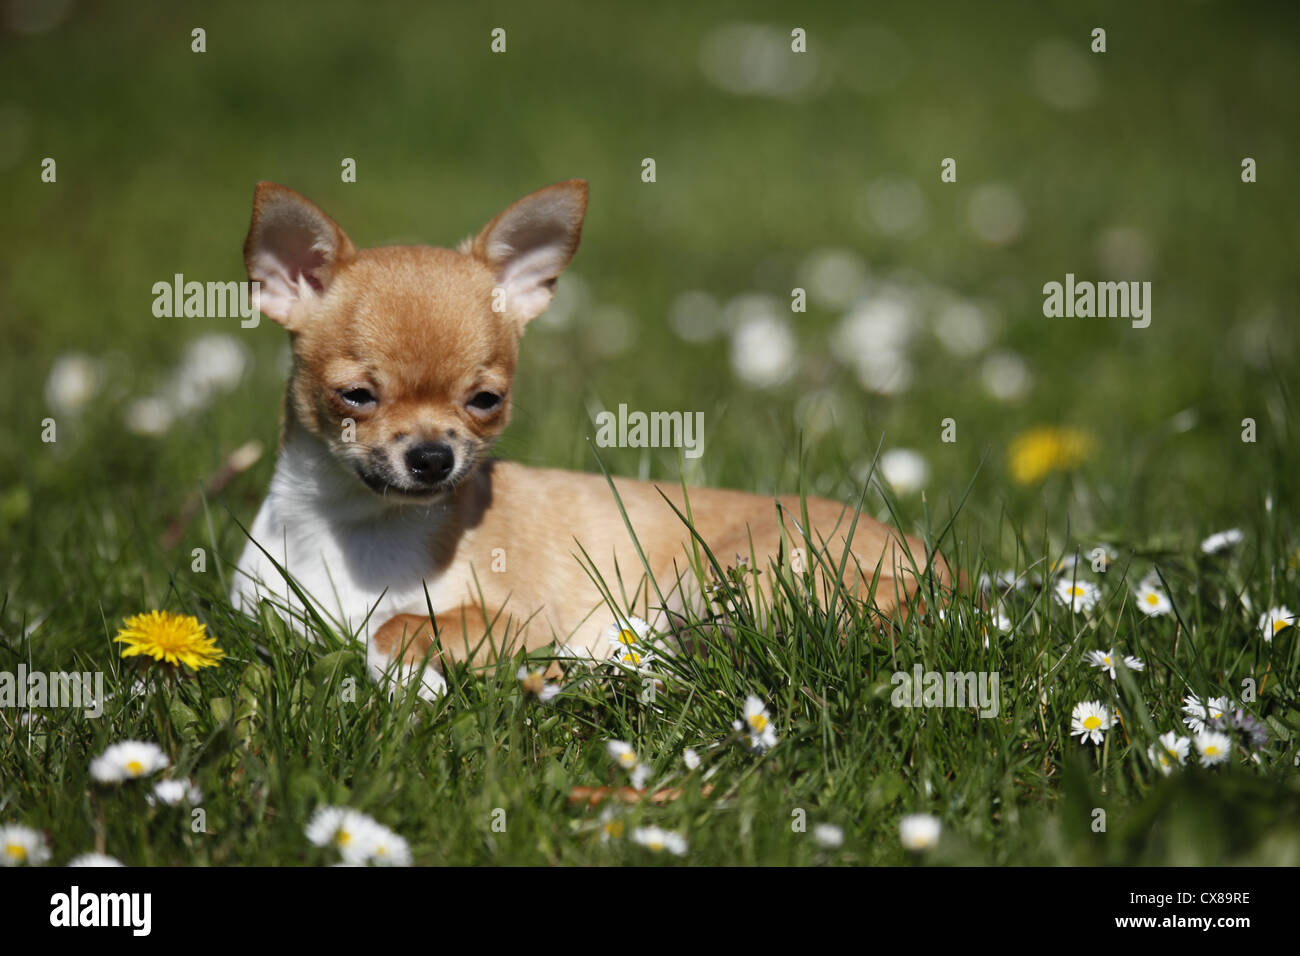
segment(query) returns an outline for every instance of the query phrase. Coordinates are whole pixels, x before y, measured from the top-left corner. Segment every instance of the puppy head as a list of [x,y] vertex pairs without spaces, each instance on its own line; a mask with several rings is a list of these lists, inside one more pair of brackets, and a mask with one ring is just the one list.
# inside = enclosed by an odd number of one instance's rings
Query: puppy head
[[587,183],[573,179],[543,189],[512,204],[457,250],[428,247],[385,247],[358,251],[332,218],[296,192],[271,182],[258,184],[244,254],[249,277],[260,284],[260,310],[291,332],[294,361],[289,388],[289,408],[295,420],[324,441],[335,460],[370,490],[396,500],[425,500],[452,488],[470,472],[508,423],[519,338],[528,322],[544,311],[552,296],[554,283],[578,247],[586,205]]

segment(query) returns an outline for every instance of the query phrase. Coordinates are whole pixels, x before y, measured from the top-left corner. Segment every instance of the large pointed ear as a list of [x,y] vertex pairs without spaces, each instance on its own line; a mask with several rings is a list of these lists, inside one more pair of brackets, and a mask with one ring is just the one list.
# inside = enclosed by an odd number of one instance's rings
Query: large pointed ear
[[569,180],[542,189],[515,202],[496,217],[475,237],[469,249],[470,253],[494,270],[499,287],[505,290],[507,310],[523,323],[541,315],[551,300],[556,279],[571,260],[579,245],[587,201],[588,187],[585,180]]
[[260,308],[265,315],[288,328],[290,311],[297,302],[322,294],[332,281],[338,267],[354,255],[355,249],[340,227],[314,203],[287,187],[271,182],[261,182],[256,185],[250,228],[244,244],[244,260],[250,279],[260,282]]

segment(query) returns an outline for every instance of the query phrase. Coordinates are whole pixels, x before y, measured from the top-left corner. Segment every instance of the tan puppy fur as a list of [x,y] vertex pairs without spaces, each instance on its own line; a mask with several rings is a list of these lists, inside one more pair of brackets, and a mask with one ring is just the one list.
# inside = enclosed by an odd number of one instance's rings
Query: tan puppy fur
[[[509,422],[519,340],[528,322],[546,309],[554,284],[579,245],[587,198],[587,183],[571,179],[514,202],[460,249],[395,246],[357,251],[338,225],[310,201],[280,184],[259,183],[244,254],[250,278],[261,284],[261,310],[291,333],[294,361],[285,404],[284,438],[271,489],[250,533],[232,598],[250,614],[264,597],[301,614],[301,604],[275,565],[284,566],[322,612],[369,644],[368,661],[375,676],[404,681],[422,674],[422,694],[442,691],[441,656],[487,662],[499,655],[558,641],[604,657],[603,636],[614,616],[577,556],[584,549],[602,579],[636,588],[645,572],[606,479],[600,475],[534,468],[488,459],[487,452]],[[768,564],[806,546],[798,497],[771,498],[733,491],[691,489],[688,504],[697,531],[724,564],[751,555],[768,589],[774,573]],[[663,498],[687,510],[678,484],[613,481],[658,586],[671,610],[698,601],[688,531]],[[925,546],[908,537],[908,558],[895,532],[864,514],[857,520],[844,584],[865,598],[876,575],[875,604],[887,613],[917,587],[912,568],[925,569]],[[808,498],[809,536],[839,562],[854,513],[839,502]],[[438,637],[429,628],[431,604]]]

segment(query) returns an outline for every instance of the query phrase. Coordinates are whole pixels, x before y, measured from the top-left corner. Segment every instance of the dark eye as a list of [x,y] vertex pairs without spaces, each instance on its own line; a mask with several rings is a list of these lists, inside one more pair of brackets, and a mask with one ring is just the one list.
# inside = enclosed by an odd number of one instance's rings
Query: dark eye
[[499,406],[501,402],[501,396],[488,391],[481,391],[472,397],[467,404],[470,408],[482,411],[489,411],[493,410]]
[[357,387],[355,388],[339,389],[337,393],[344,403],[358,408],[367,406],[377,402],[376,396],[369,389]]

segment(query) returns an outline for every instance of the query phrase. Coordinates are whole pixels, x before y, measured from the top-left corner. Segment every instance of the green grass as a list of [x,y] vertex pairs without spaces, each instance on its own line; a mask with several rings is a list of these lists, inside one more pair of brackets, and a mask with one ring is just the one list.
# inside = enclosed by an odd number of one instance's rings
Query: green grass
[[[0,238],[5,414],[0,421],[0,669],[102,670],[115,700],[98,721],[68,710],[0,711],[0,821],[46,829],[58,864],[97,845],[131,864],[328,862],[302,834],[315,807],[337,802],[362,809],[409,839],[418,863],[589,864],[651,860],[628,841],[599,841],[599,811],[567,805],[571,787],[622,783],[603,745],[627,739],[680,799],[626,808],[629,821],[681,831],[694,864],[904,863],[898,819],[916,811],[941,817],[945,834],[930,863],[1300,863],[1300,794],[1296,782],[1300,660],[1296,628],[1264,643],[1255,622],[1265,607],[1300,607],[1295,393],[1298,206],[1287,175],[1296,146],[1296,13],[1278,5],[1242,17],[1230,5],[1027,4],[998,18],[972,7],[811,5],[798,13],[828,86],[805,101],[729,95],[706,81],[697,62],[702,41],[717,24],[744,19],[788,29],[788,5],[676,5],[628,12],[502,4],[488,11],[320,3],[309,20],[275,3],[194,14],[169,5],[81,8],[51,33],[0,36],[0,163],[6,212]],[[784,595],[763,621],[742,607],[689,622],[698,650],[662,660],[654,708],[617,672],[573,670],[549,707],[521,695],[512,660],[483,676],[454,670],[443,701],[390,700],[366,678],[363,651],[335,633],[307,645],[272,615],[249,620],[229,607],[226,583],[274,464],[270,453],[201,507],[174,548],[161,538],[231,451],[252,438],[275,447],[285,337],[275,326],[151,316],[154,281],[238,279],[252,183],[275,178],[315,198],[361,244],[458,241],[519,194],[573,175],[592,181],[590,216],[568,289],[584,291],[568,325],[533,328],[524,339],[513,423],[498,451],[525,463],[592,470],[593,408],[704,409],[707,451],[688,471],[690,482],[766,492],[798,490],[856,502],[878,448],[915,447],[931,466],[924,495],[865,494],[865,511],[923,535],[970,581],[1005,568],[1042,582],[1007,596],[1013,633],[985,639],[970,601],[881,627],[858,603]],[[680,293],[700,288],[721,301],[756,290],[786,301],[810,252],[844,247],[915,299],[914,385],[895,398],[864,392],[831,343],[843,310],[817,305],[789,318],[801,357],[788,383],[760,391],[729,373],[727,338],[691,345],[674,336],[667,316]],[[1160,776],[1145,757],[1152,735],[1179,728],[1184,695],[1239,697],[1249,677],[1259,698],[1244,705],[1271,733],[1260,760]],[[1043,318],[1041,286],[1068,273],[1104,279],[1098,242],[1114,226],[1143,235],[1154,297],[1153,325]],[[156,607],[199,616],[229,655],[221,666],[125,704],[135,673],[110,642],[125,616]],[[252,359],[239,385],[155,439],[122,428],[124,407],[164,383],[186,343],[212,331],[237,336]],[[203,790],[207,832],[192,833],[186,810],[147,807],[141,787],[103,788],[89,782],[89,760],[120,738],[155,740]],[[990,319],[991,349],[1018,352],[1034,376],[1022,399],[1000,403],[980,387],[979,360],[950,352],[934,324],[945,294],[982,305]],[[1028,63],[1042,40],[1085,43],[1098,22],[1109,30],[1110,53],[1089,58],[1098,92],[1085,110],[1055,111],[1032,93]],[[891,707],[891,675],[920,663],[926,671],[998,672],[1001,713]],[[1005,451],[1014,435],[1042,423],[1085,427],[1098,443],[1080,467],[1025,486],[1011,480]],[[927,231],[907,240],[866,229],[855,211],[867,184],[888,177],[912,179],[928,207]],[[58,442],[40,441],[47,375],[56,357],[75,350],[102,361],[103,389],[80,414],[57,414]],[[1094,616],[1073,617],[1051,598],[1051,565],[1101,542],[1117,551]],[[992,181],[1013,187],[1027,211],[1023,235],[1001,246],[978,241],[966,222],[972,190]],[[869,21],[901,40],[909,67],[888,90],[864,96],[860,27]],[[749,692],[768,703],[781,740],[769,754],[751,754],[730,731]],[[609,472],[677,481],[680,463],[671,451],[600,450]],[[1072,706],[1095,698],[1123,715],[1101,748],[1068,737]],[[1135,610],[1130,589],[1153,568],[1164,579],[1176,613],[1150,620]],[[1084,663],[1084,652],[1113,646],[1144,659],[1147,669],[1116,682]],[[798,812],[845,828],[844,847],[828,851],[791,829]],[[1200,539],[1227,526],[1243,528],[1244,544],[1219,558],[1200,554]],[[608,307],[630,314],[631,344],[611,346]],[[834,424],[819,427],[804,413],[810,395],[834,405]],[[486,52],[492,26],[509,29],[509,54]],[[358,183],[337,181],[342,156],[358,158]],[[942,157],[958,157],[958,183],[938,182]],[[208,54],[188,52],[194,25],[208,29]],[[1259,182],[1240,183],[1241,157],[1259,161]],[[58,183],[38,181],[43,157],[58,158]],[[657,157],[658,183],[639,181],[642,157]],[[1245,417],[1257,420],[1258,442],[1240,441]],[[685,747],[702,754],[700,771],[683,768]],[[939,440],[947,417],[957,419],[957,442]]]

